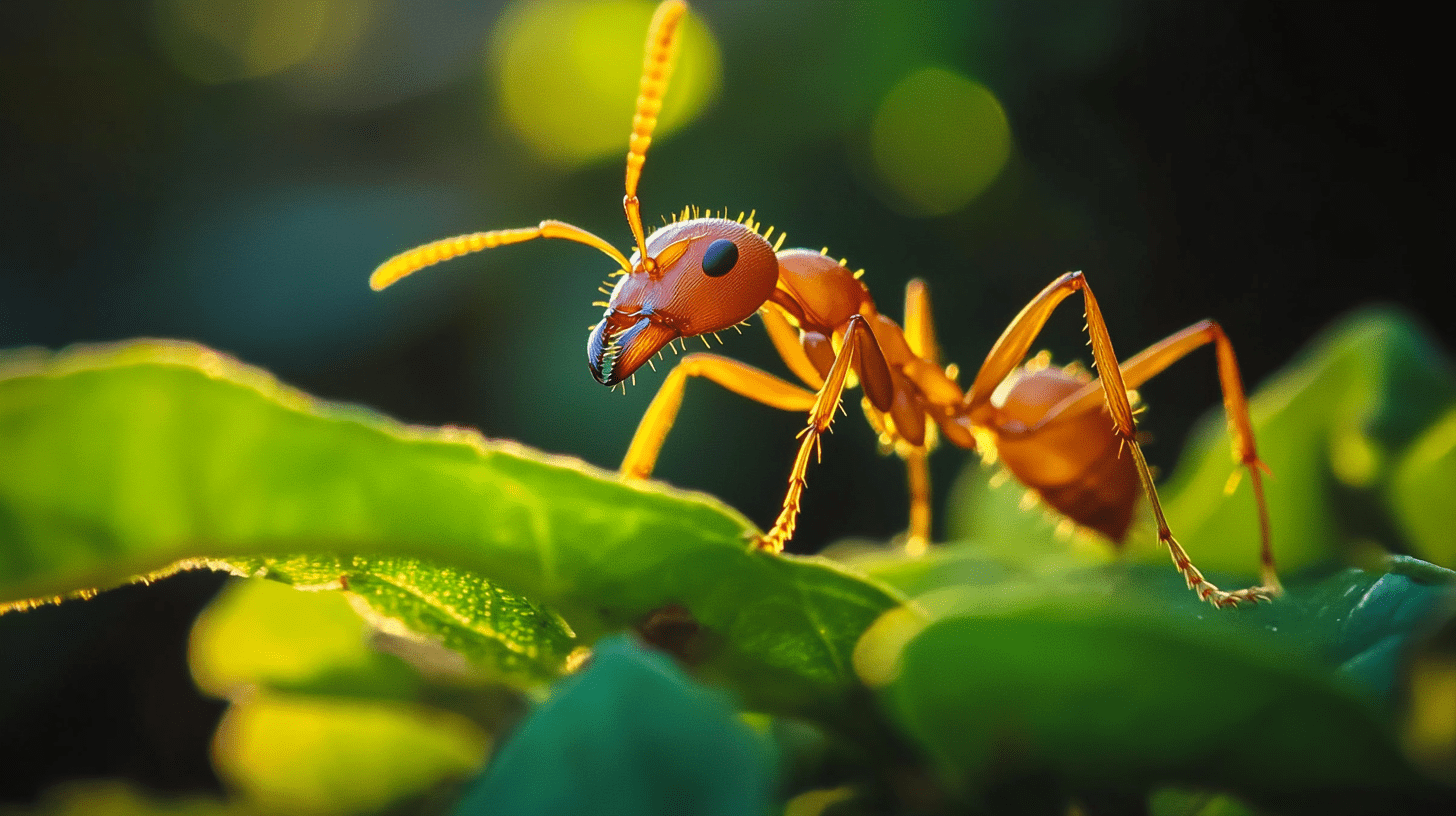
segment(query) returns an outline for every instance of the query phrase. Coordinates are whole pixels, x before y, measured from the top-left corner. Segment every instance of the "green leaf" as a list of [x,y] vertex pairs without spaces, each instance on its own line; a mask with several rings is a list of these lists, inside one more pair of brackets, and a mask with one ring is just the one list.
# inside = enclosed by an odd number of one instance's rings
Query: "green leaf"
[[994,798],[1032,780],[1061,795],[1143,796],[1150,789],[1170,784],[1229,792],[1250,801],[1352,812],[1393,801],[1420,804],[1434,789],[1410,768],[1396,740],[1394,726],[1376,701],[1389,692],[1403,655],[1433,620],[1449,613],[1450,583],[1423,584],[1399,573],[1375,577],[1352,569],[1300,588],[1274,603],[1232,612],[1206,608],[1180,586],[1170,587],[1150,565],[1114,565],[1064,575],[1056,581],[944,588],[920,598],[919,605],[942,617],[928,621],[893,611],[868,632],[855,655],[865,679],[882,686],[892,716],[924,747],[953,785],[969,796]]
[[405,629],[410,634],[428,636],[472,661],[477,666],[525,681],[545,680],[559,675],[576,640],[571,630],[558,615],[500,588],[466,570],[437,567],[415,559],[400,557],[341,557],[325,554],[284,557],[237,557],[226,559],[227,568],[240,574],[265,577],[308,589],[345,589],[363,603],[376,627],[386,631]]
[[[213,765],[229,784],[231,799],[277,813],[361,813],[444,794],[483,765],[490,733],[517,719],[524,705],[501,686],[465,685],[457,672],[465,666],[455,654],[456,676],[433,674],[449,684],[429,680],[397,656],[375,650],[376,643],[398,646],[396,639],[379,636],[340,593],[300,592],[275,581],[257,579],[233,581],[196,620],[187,654],[199,688],[231,701],[213,746]],[[448,654],[441,650],[422,650],[427,654]]]
[[[545,455],[457,428],[429,429],[403,426],[362,409],[317,401],[221,354],[189,344],[155,341],[18,356],[0,366],[0,439],[7,456],[0,483],[0,599],[23,602],[112,585],[159,570],[229,559],[240,569],[260,566],[309,582],[337,571],[414,629],[446,635],[451,581],[491,599],[496,588],[560,616],[584,643],[645,621],[655,609],[683,606],[698,625],[704,673],[733,684],[753,707],[807,713],[836,712],[855,685],[849,655],[861,631],[898,600],[892,592],[822,559],[777,557],[749,547],[750,524],[711,498],[650,483],[629,483],[573,460]],[[543,618],[519,618],[512,624],[484,623],[506,643],[530,649],[510,633]],[[402,594],[432,595],[445,602],[414,607],[379,586],[412,582]],[[399,557],[415,560],[434,577],[395,582]]]
[[454,813],[458,816],[505,813],[521,816],[573,813],[633,816],[690,814],[767,814],[772,782],[764,741],[737,719],[731,706],[718,695],[688,679],[667,655],[644,648],[627,635],[601,641],[585,671],[559,682],[550,699],[537,708],[501,750],[484,776],[470,789]]
[[[1375,542],[1399,552],[1410,547],[1401,528],[1438,540],[1421,551],[1436,556],[1452,546],[1448,524],[1450,503],[1426,503],[1456,495],[1456,468],[1437,462],[1451,443],[1449,431],[1431,438],[1432,451],[1413,460],[1406,481],[1431,478],[1413,498],[1401,496],[1400,462],[1456,403],[1456,381],[1449,362],[1409,318],[1391,310],[1370,310],[1356,314],[1326,330],[1294,364],[1258,389],[1249,402],[1260,454],[1273,473],[1266,483],[1276,555],[1283,569],[1293,571]],[[1169,523],[1196,563],[1205,568],[1248,574],[1256,571],[1258,532],[1251,491],[1244,484],[1230,497],[1222,491],[1233,469],[1222,412],[1208,417],[1189,441],[1183,460],[1162,492]],[[1388,490],[1393,478],[1399,486],[1393,498]]]
[[1456,567],[1456,525],[1453,521],[1452,508],[1456,508],[1456,407],[1453,407],[1409,447],[1395,468],[1389,486],[1388,499],[1398,525],[1412,546],[1413,552],[1430,561],[1449,567]]

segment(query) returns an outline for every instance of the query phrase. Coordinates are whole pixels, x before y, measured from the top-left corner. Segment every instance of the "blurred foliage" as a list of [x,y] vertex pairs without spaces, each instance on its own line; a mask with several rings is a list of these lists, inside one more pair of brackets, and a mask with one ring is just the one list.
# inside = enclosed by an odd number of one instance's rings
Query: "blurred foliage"
[[46,792],[38,808],[24,810],[0,806],[0,814],[43,813],[52,816],[86,816],[90,814],[105,814],[112,816],[250,816],[258,811],[237,803],[225,803],[197,795],[165,798],[152,797],[124,783],[108,781],[86,781],[59,786]]
[[481,766],[488,741],[476,726],[458,715],[423,708],[412,703],[318,699],[262,692],[232,706],[219,727],[213,762],[238,801],[255,803],[264,812],[311,814],[372,812],[445,782],[467,776]]
[[[1449,470],[1453,440],[1438,420],[1456,408],[1456,371],[1427,335],[1400,315],[1375,310],[1350,317],[1311,342],[1317,353],[1296,361],[1284,372],[1264,385],[1249,409],[1260,431],[1259,450],[1273,477],[1265,481],[1281,559],[1292,570],[1372,546],[1415,555],[1456,568],[1456,529],[1436,530],[1432,523],[1442,490],[1449,495],[1450,481],[1441,481],[1441,466]],[[1167,513],[1179,520],[1181,539],[1191,551],[1215,553],[1209,564],[1224,570],[1235,569],[1227,543],[1257,541],[1257,527],[1250,490],[1237,491],[1237,500],[1223,501],[1219,489],[1229,481],[1230,465],[1206,456],[1196,463],[1182,464],[1168,484]],[[1190,449],[1203,450],[1228,445],[1223,423],[1211,419],[1190,439]],[[1424,483],[1414,496],[1401,500],[1395,487]]]
[[216,697],[242,696],[259,685],[274,688],[310,688],[326,677],[333,686],[345,677],[350,689],[371,688],[386,696],[409,696],[415,691],[408,677],[395,672],[385,656],[368,647],[369,626],[356,614],[342,594],[293,592],[285,584],[269,581],[241,581],[233,584],[199,617],[193,629],[189,651],[192,673],[200,689]]

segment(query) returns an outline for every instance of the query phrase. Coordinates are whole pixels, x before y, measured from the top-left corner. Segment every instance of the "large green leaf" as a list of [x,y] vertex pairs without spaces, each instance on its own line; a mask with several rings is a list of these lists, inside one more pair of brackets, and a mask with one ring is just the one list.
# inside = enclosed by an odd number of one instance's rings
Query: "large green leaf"
[[1372,699],[1390,707],[1399,699],[1399,681],[1410,653],[1438,622],[1450,616],[1456,600],[1456,572],[1403,556],[1391,557],[1384,570],[1343,569],[1321,577],[1305,575],[1287,584],[1286,593],[1273,602],[1231,610],[1214,610],[1188,591],[1173,569],[1162,564],[1070,559],[1061,555],[1027,556],[1011,564],[968,546],[942,548],[923,557],[863,556],[850,563],[902,591],[933,617],[1056,598],[1070,607],[1087,607],[1093,616],[1098,606],[1118,597],[1134,598],[1148,614],[1165,618],[1170,626],[1220,637],[1227,635],[1277,643],[1277,648],[1345,677]]
[[[1373,310],[1358,313],[1327,329],[1293,365],[1259,388],[1249,403],[1260,452],[1273,474],[1266,482],[1277,557],[1291,571],[1374,542],[1456,567],[1447,557],[1455,550],[1449,530],[1450,504],[1424,501],[1456,495],[1456,470],[1449,464],[1451,431],[1428,442],[1429,450],[1404,466],[1404,481],[1398,471],[1409,450],[1456,405],[1456,382],[1450,363],[1415,323],[1397,311]],[[1224,418],[1212,415],[1189,440],[1184,457],[1164,490],[1165,508],[1176,533],[1200,566],[1252,573],[1258,537],[1252,494],[1245,484],[1229,497],[1222,490],[1232,470]],[[1402,495],[1418,472],[1425,492],[1414,502]],[[1428,543],[1438,525],[1448,528],[1443,543]]]
[[[265,373],[190,343],[150,342],[12,356],[0,376],[0,601],[48,598],[118,583],[192,560],[219,559],[245,571],[266,555],[275,567],[302,553],[308,570],[356,558],[407,557],[444,579],[459,570],[562,617],[583,643],[644,621],[656,610],[677,605],[693,617],[703,672],[734,684],[752,707],[811,713],[833,712],[855,686],[849,658],[855,639],[878,615],[898,602],[893,592],[824,560],[774,556],[748,547],[752,528],[741,516],[708,497],[620,479],[576,461],[534,453],[516,444],[486,440],[469,430],[409,428],[359,408],[324,403],[285,387]],[[428,616],[394,605],[395,611],[429,632]],[[489,631],[508,634],[513,626],[487,622]]]
[[[1370,699],[1320,665],[1321,644],[1300,643],[1306,617],[1319,612],[1320,593],[1289,603],[1279,626],[1226,613],[1201,616],[1167,611],[1133,579],[1106,596],[1080,594],[1074,586],[991,596],[981,589],[947,591],[937,602],[949,612],[928,624],[894,611],[868,633],[857,657],[870,680],[885,684],[885,700],[893,716],[930,754],[954,788],[973,798],[1023,795],[1032,779],[1053,804],[1060,797],[1138,799],[1159,786],[1173,784],[1224,791],[1281,808],[1341,813],[1383,812],[1423,804],[1445,794],[1412,770],[1398,745],[1394,727]],[[1345,628],[1361,628],[1361,618],[1347,606],[1341,620]],[[1280,633],[1286,621],[1297,634]]]

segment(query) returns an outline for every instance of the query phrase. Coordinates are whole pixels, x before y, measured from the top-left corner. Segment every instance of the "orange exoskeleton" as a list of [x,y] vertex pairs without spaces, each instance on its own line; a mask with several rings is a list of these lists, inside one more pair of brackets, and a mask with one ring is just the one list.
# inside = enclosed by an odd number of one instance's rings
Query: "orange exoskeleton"
[[[931,534],[927,452],[939,437],[965,449],[994,449],[1008,471],[1066,518],[1121,542],[1140,496],[1148,497],[1158,534],[1190,588],[1217,607],[1268,599],[1279,593],[1259,460],[1232,345],[1217,324],[1207,320],[1175,334],[1119,365],[1096,298],[1082,273],[1065,273],[1042,291],[1012,320],[965,391],[956,381],[954,367],[941,365],[925,285],[913,280],[907,290],[903,327],[880,312],[858,275],[825,253],[770,245],[771,228],[761,235],[752,215],[735,220],[696,216],[692,211],[649,235],[644,234],[636,191],[669,76],[685,3],[669,0],[659,7],[651,24],[629,144],[623,205],[636,250],[629,259],[607,241],[574,225],[547,220],[534,227],[478,233],[436,241],[393,257],[375,270],[370,283],[377,290],[434,263],[471,252],[541,238],[559,238],[593,246],[617,262],[617,282],[588,341],[588,367],[599,382],[610,386],[622,382],[675,340],[730,329],[758,312],[776,349],[802,386],[717,354],[693,353],[681,358],[646,411],[620,468],[626,478],[647,478],[676,416],[688,377],[705,377],[751,400],[808,415],[780,514],[757,545],[778,552],[794,533],[811,459],[853,376],[863,388],[867,418],[905,460],[910,480],[909,548],[923,550]],[[1129,392],[1196,348],[1213,343],[1236,456],[1248,470],[1260,517],[1262,584],[1230,592],[1206,580],[1170,532],[1139,442]],[[1098,380],[1052,367],[1023,365],[1034,341],[1057,304],[1076,293],[1083,301]]]

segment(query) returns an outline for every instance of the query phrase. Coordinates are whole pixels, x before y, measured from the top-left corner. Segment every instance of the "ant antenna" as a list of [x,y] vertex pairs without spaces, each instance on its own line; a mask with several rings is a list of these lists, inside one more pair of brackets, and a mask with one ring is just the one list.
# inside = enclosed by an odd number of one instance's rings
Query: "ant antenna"
[[[671,72],[678,39],[678,26],[688,8],[683,0],[671,0],[659,6],[650,25],[627,158],[623,206],[639,255],[639,268],[650,273],[657,268],[656,259],[648,257],[636,191]],[[545,220],[536,227],[480,232],[437,240],[396,255],[378,267],[370,278],[371,288],[380,290],[425,267],[469,253],[542,238],[563,239],[594,247],[610,257],[627,273],[634,271],[627,257],[605,240],[579,227],[561,221]]]
[[637,247],[641,266],[644,271],[652,272],[656,267],[655,260],[648,256],[640,213],[640,203],[636,193],[646,153],[662,107],[662,99],[670,78],[677,41],[678,25],[687,9],[685,2],[677,0],[660,5],[651,22],[645,48],[644,64],[629,143],[626,164],[624,210]]
[[603,239],[583,229],[567,223],[547,219],[534,228],[518,228],[475,233],[437,240],[396,255],[379,266],[370,277],[370,287],[375,290],[381,290],[402,278],[428,266],[466,254],[509,244],[519,243],[540,238],[565,239],[597,248],[618,263],[624,271],[630,271],[630,264],[620,251]]

